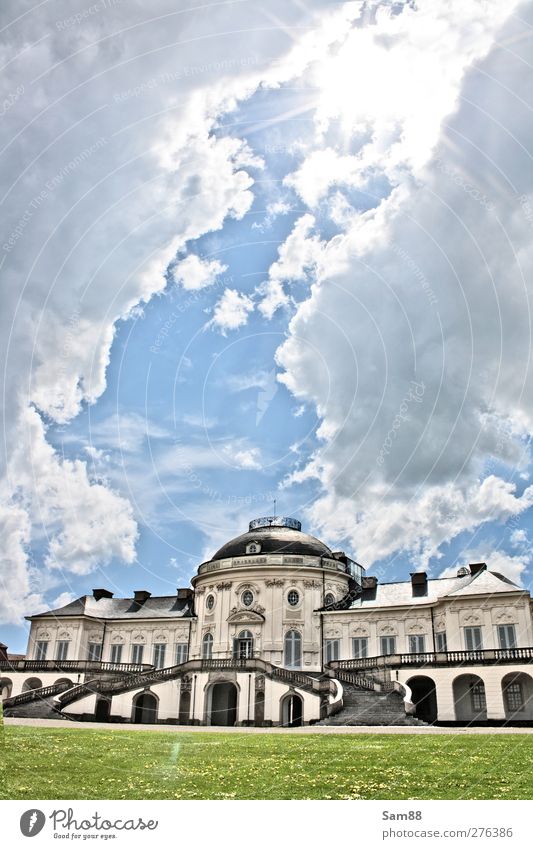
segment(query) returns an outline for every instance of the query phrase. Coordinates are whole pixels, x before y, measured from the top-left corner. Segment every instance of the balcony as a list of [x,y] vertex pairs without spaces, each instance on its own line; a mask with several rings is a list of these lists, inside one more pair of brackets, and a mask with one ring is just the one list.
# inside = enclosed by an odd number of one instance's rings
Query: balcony
[[145,672],[153,668],[152,664],[116,663],[98,661],[78,660],[17,660],[13,661],[0,661],[0,672],[56,672],[67,673],[71,672],[88,673],[99,673],[114,672],[118,673]]
[[399,668],[404,667],[439,667],[473,665],[488,665],[533,663],[533,647],[522,648],[440,652],[404,653],[333,661],[328,665],[333,669],[342,669],[353,670]]

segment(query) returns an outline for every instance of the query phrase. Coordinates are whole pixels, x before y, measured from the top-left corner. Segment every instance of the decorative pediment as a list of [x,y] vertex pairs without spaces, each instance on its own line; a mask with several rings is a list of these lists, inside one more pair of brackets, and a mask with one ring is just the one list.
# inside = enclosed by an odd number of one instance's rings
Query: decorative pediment
[[365,623],[361,623],[361,624],[353,626],[352,627],[350,632],[352,636],[357,637],[369,637],[369,627]]
[[474,610],[471,609],[467,610],[463,610],[460,616],[460,626],[479,626],[483,624],[483,618],[482,614],[480,610]]
[[425,634],[427,631],[427,624],[424,620],[418,619],[412,619],[406,621],[405,629],[407,634],[417,635],[418,634]]
[[497,611],[494,611],[492,615],[493,621],[498,624],[518,624],[518,618],[517,613],[513,610],[509,608],[504,608]]
[[255,610],[250,610],[244,609],[242,610],[232,611],[226,622],[232,624],[255,623],[262,623],[265,621],[265,617],[260,613]]

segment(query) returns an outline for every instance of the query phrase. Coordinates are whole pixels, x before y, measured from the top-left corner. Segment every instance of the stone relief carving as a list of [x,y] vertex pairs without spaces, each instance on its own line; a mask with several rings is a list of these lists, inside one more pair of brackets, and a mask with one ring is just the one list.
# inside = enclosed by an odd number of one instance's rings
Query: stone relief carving
[[280,587],[284,586],[285,582],[284,580],[280,579],[267,579],[264,584],[268,587]]
[[388,622],[378,623],[378,635],[382,636],[386,636],[397,635],[398,631],[397,623],[392,621]]
[[412,619],[406,621],[406,633],[411,634],[425,634],[428,630],[428,623],[421,619]]

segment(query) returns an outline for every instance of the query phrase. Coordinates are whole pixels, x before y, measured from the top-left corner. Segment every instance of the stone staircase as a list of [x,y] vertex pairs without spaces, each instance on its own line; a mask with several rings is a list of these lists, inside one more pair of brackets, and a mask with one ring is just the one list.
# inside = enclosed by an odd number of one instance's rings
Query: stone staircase
[[3,705],[3,715],[6,719],[10,717],[25,718],[56,719],[66,719],[65,715],[61,713],[57,705],[56,697],[51,696],[36,698],[32,701],[11,706],[7,705]]
[[342,681],[343,691],[343,707],[339,712],[320,721],[317,725],[340,726],[357,726],[361,725],[376,726],[426,726],[425,722],[405,713],[404,701],[400,693],[394,690],[390,690],[383,692],[363,688],[354,684]]

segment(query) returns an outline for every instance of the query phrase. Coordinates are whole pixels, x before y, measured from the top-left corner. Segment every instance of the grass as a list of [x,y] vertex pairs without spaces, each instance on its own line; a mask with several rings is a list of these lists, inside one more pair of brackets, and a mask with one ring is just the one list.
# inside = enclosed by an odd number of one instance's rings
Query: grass
[[6,799],[530,799],[533,794],[532,770],[533,735],[395,735],[229,734],[135,731],[4,726],[4,786],[0,785],[0,797]]

